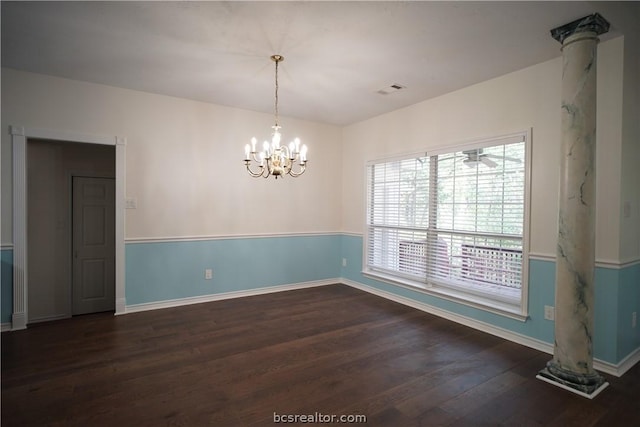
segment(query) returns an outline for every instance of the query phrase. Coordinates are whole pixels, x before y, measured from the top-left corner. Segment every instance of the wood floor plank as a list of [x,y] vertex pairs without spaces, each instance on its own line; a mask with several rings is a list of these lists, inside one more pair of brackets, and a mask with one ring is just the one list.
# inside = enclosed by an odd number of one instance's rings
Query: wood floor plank
[[607,378],[612,386],[591,402],[534,378],[551,356],[343,285],[335,285],[116,316],[103,313],[30,326],[27,330],[2,333],[2,426],[262,426],[274,424],[274,414],[366,415],[368,425],[377,426],[572,425],[617,426],[640,425],[640,418],[636,396],[640,395],[640,366],[636,366],[621,378]]

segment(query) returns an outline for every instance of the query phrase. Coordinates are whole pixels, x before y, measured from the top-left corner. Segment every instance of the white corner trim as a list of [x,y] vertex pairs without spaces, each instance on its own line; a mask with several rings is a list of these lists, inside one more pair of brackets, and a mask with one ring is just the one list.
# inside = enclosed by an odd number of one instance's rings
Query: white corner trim
[[126,313],[126,299],[123,297],[117,297],[115,301],[115,315],[124,314]]
[[[553,353],[553,345],[544,341],[533,338],[484,322],[465,316],[454,313],[408,298],[375,288],[349,279],[341,278],[339,282],[344,284],[381,297],[446,319],[516,343],[552,355]],[[640,360],[640,347],[634,352],[618,364],[614,364],[594,358],[594,368],[602,372],[618,377],[622,375]]]
[[115,254],[116,258],[115,271],[115,289],[116,313],[122,313],[124,309],[124,305],[126,285],[126,270],[125,266],[126,260],[125,252],[126,222],[125,196],[126,182],[126,143],[120,143],[123,141],[127,142],[125,137],[116,137],[115,156],[116,187],[115,190],[115,230],[116,234],[115,243]]
[[27,265],[27,181],[27,167],[26,163],[27,151],[27,140],[24,127],[11,127],[13,156],[13,193],[12,197],[13,209],[13,284],[12,315],[11,326],[12,330],[26,329],[27,313],[27,300],[28,296],[27,287],[28,274]]
[[210,302],[235,298],[240,298],[278,292],[301,289],[336,284],[340,283],[340,279],[337,278],[333,279],[327,279],[290,284],[279,285],[253,289],[198,296],[155,302],[127,305],[123,313],[115,313],[118,314],[125,314],[180,306],[194,304]]

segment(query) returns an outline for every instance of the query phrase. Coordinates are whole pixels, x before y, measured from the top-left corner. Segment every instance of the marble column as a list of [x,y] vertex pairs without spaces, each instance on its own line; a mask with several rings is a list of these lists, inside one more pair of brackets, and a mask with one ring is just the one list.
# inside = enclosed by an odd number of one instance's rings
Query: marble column
[[608,31],[609,23],[597,13],[552,30],[551,35],[562,44],[562,55],[563,59],[561,121],[562,127],[559,208],[559,224],[556,261],[555,338],[553,358],[539,374],[539,378],[587,397],[593,397],[608,385],[593,368],[592,338],[593,334],[595,246],[595,203],[596,85],[596,59],[598,35]]

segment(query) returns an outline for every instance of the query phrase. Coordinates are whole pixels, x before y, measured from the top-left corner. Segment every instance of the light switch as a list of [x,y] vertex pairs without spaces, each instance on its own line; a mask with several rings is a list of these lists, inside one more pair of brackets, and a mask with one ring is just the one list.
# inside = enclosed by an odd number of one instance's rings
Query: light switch
[[125,201],[125,208],[128,209],[136,209],[137,207],[137,199],[135,198],[127,198]]

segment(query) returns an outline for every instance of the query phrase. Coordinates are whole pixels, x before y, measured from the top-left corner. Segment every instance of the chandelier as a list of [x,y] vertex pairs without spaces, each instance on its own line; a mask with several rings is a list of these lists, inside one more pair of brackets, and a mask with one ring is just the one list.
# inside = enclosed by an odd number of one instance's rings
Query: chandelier
[[[306,171],[307,157],[306,159],[307,149],[306,145],[300,146],[300,142],[299,138],[295,138],[289,145],[280,145],[281,139],[278,108],[278,66],[285,58],[280,55],[272,55],[271,60],[275,62],[275,123],[272,127],[273,131],[270,143],[265,140],[261,151],[256,151],[257,138],[251,138],[251,144],[245,145],[245,156],[244,163],[249,174],[253,177],[262,177],[267,178],[273,175],[276,179],[288,175],[295,177],[302,175]],[[252,169],[252,162],[257,163],[257,170]],[[298,163],[297,171],[293,169],[296,163]]]

